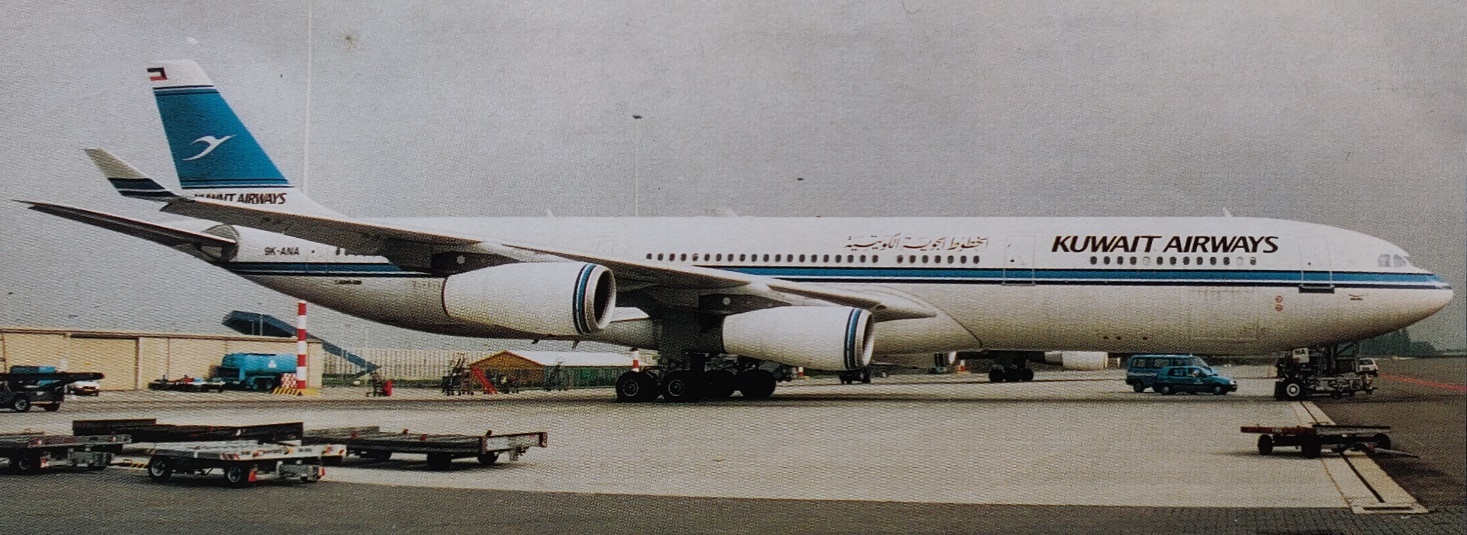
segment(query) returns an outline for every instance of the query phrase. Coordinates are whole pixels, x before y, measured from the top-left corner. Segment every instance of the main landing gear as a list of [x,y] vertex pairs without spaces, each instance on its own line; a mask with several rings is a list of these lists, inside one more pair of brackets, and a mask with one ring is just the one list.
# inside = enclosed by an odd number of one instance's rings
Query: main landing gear
[[656,400],[659,396],[671,402],[696,402],[702,399],[727,399],[737,391],[749,399],[762,399],[770,397],[776,389],[777,377],[770,371],[758,368],[749,368],[742,370],[720,369],[707,371],[685,370],[662,371],[654,368],[646,370],[625,372],[618,379],[616,385],[617,400],[621,402],[648,402]]

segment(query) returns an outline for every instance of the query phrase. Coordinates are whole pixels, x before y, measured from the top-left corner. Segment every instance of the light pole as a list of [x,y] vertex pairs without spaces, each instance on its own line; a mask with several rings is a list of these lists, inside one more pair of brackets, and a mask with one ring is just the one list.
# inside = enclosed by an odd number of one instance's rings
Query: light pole
[[634,121],[634,217],[639,215],[639,167],[640,121],[644,116],[637,114],[633,114],[632,117]]

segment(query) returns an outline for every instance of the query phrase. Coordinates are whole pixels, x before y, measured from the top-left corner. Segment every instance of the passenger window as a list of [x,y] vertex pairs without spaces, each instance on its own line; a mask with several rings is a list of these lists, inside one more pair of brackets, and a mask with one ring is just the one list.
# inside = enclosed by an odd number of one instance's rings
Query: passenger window
[[861,263],[865,263],[867,260],[867,259],[866,255],[861,255],[859,256],[859,260]]
[[1094,256],[1090,256],[1090,262],[1093,266],[1094,265],[1098,263],[1098,258]]
[[1250,257],[1249,260],[1249,265],[1256,265],[1257,261],[1256,257]]
[[896,262],[899,264],[903,263],[903,257],[899,255],[897,256]]
[[879,257],[879,255],[872,255],[871,260],[871,262],[876,263],[880,262]]
[[1175,257],[1170,257],[1169,260],[1169,264],[1172,265],[1176,265],[1177,263],[1177,258]]
[[1103,264],[1108,265],[1111,263],[1111,257],[1106,256],[1108,257],[1103,257]]
[[1190,265],[1190,257],[1183,257],[1182,260],[1183,265]]
[[1217,263],[1217,258],[1215,257],[1209,257],[1209,264],[1212,265],[1216,265]]
[[1129,260],[1130,265],[1136,265],[1137,263],[1137,258],[1132,256]]
[[800,256],[799,254],[799,260],[800,262],[804,262],[806,258],[806,255],[801,254]]
[[824,255],[823,257],[823,261],[826,262],[830,262],[830,256],[828,255]]
[[1222,261],[1224,266],[1230,265],[1230,261],[1229,257],[1223,257]]

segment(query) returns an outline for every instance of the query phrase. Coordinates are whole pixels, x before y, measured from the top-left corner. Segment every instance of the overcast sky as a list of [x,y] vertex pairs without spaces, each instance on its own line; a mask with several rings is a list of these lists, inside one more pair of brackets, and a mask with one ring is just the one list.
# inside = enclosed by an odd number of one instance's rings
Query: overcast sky
[[[1467,249],[1467,8],[1461,2],[1012,2],[583,2],[233,2],[4,2],[0,26],[1,197],[56,201],[166,222],[154,204],[117,197],[80,151],[82,147],[104,146],[150,174],[172,180],[173,168],[143,67],[149,60],[187,58],[201,63],[282,170],[324,204],[356,216],[631,215],[633,175],[640,176],[642,215],[700,215],[718,207],[753,216],[1168,216],[1233,214],[1310,221],[1364,232],[1400,245],[1463,293]],[[151,243],[24,210],[18,203],[0,209],[0,325],[224,332],[218,321],[231,308],[293,315],[293,300]],[[415,335],[324,311],[311,321],[317,333],[349,346],[488,347],[484,342]],[[1461,298],[1410,331],[1442,348],[1464,348],[1467,320]]]

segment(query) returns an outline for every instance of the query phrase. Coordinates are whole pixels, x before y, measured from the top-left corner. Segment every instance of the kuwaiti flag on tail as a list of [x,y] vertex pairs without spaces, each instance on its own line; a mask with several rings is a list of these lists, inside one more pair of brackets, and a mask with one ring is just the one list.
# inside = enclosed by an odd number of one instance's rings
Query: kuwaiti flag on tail
[[152,63],[147,70],[181,185],[183,189],[254,188],[289,187],[289,183],[242,123],[198,64],[187,59]]

